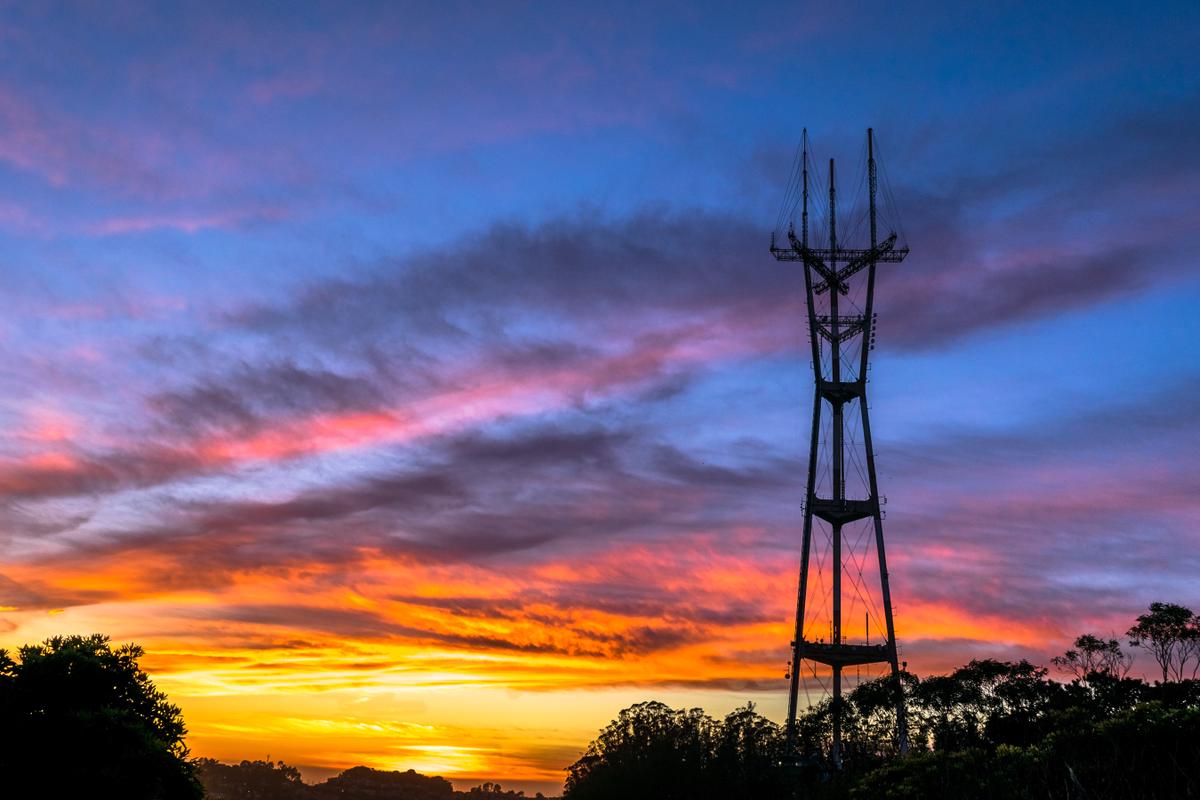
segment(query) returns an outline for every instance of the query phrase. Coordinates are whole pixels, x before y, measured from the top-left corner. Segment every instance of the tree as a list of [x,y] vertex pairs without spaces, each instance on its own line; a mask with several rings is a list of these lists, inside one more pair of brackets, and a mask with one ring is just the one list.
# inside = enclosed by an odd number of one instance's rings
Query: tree
[[675,710],[659,702],[639,703],[621,711],[618,718],[601,731],[582,757],[569,768],[565,795],[573,800],[603,800],[618,797],[628,800],[694,800],[717,796],[710,780],[713,749],[718,724],[698,709]]
[[196,762],[198,777],[203,786],[208,800],[293,800],[307,796],[308,787],[302,782],[299,770],[283,762],[255,761],[244,760],[238,765],[224,764],[211,759],[200,759]]
[[691,800],[752,800],[790,797],[794,776],[784,769],[786,740],[779,726],[757,713],[752,703],[734,710],[718,723],[697,709],[676,710],[656,701],[628,707],[595,738],[582,758],[569,768],[565,796],[571,800],[677,798]]
[[358,766],[347,770],[332,778],[313,787],[310,796],[320,799],[327,798],[344,798],[348,800],[364,800],[400,798],[407,800],[451,800],[455,795],[451,783],[442,777],[425,776],[410,769],[404,772],[375,770],[364,766]]
[[786,789],[782,772],[777,768],[784,754],[785,741],[783,732],[778,725],[757,713],[752,702],[728,714],[715,728],[714,747],[710,764],[717,796],[731,800],[755,800],[759,798],[784,797]]
[[1051,663],[1063,671],[1071,674],[1085,683],[1090,675],[1097,672],[1119,678],[1126,677],[1132,664],[1132,657],[1123,651],[1118,640],[1114,638],[1105,640],[1090,634],[1084,634],[1075,639],[1073,649],[1069,649],[1062,655],[1051,658]]
[[[889,674],[861,683],[849,692],[843,714],[843,749],[845,758],[855,758],[859,761],[874,761],[898,753],[895,679]],[[907,670],[898,674],[906,709],[913,706],[913,695],[919,682],[918,678]],[[913,725],[913,714],[908,714],[907,736],[911,745],[918,748],[924,741],[918,727]]]
[[0,779],[10,796],[120,797],[124,800],[184,800],[203,797],[184,743],[185,726],[179,708],[170,704],[137,663],[145,652],[134,644],[112,647],[107,636],[59,636],[19,648],[16,659],[0,650]]
[[975,660],[945,676],[933,676],[919,682],[913,692],[912,720],[918,729],[917,740],[929,742],[938,749],[952,751],[1003,744],[1023,744],[1039,735],[1034,721],[1050,706],[1061,687],[1046,680],[1047,670],[1033,665],[1029,661],[1009,662],[985,659]]
[[[461,797],[465,800],[524,800],[526,796],[523,790],[506,790],[498,783],[487,781],[469,790],[465,793],[457,792],[456,796]],[[536,797],[544,797],[539,792]]]
[[1188,608],[1177,604],[1152,602],[1148,612],[1137,617],[1137,623],[1127,632],[1131,645],[1143,648],[1152,654],[1162,672],[1162,680],[1164,684],[1173,677],[1177,681],[1183,679],[1189,662],[1196,661],[1191,673],[1194,678],[1200,665],[1200,618]]
[[1040,797],[1088,798],[1120,800],[1197,797],[1200,793],[1200,707],[1169,709],[1156,702],[1148,702],[1089,725],[1063,728],[1053,732],[1045,739],[1043,762],[1047,767],[1045,791],[1036,793]]

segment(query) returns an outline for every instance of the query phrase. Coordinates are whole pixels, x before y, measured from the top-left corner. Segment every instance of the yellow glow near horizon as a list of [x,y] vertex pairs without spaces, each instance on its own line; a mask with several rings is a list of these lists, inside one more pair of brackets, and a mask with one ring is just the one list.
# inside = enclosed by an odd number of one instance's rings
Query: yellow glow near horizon
[[[77,603],[54,617],[44,610],[10,610],[0,644],[11,646],[69,632],[106,632],[117,642],[136,641],[148,650],[142,665],[185,714],[193,754],[228,761],[271,757],[299,766],[312,779],[359,764],[379,769],[412,769],[449,778],[462,786],[489,779],[520,787],[554,789],[589,741],[623,707],[647,699],[703,708],[718,716],[751,699],[776,720],[782,716],[785,689],[781,670],[790,633],[788,599],[795,581],[791,566],[740,561],[706,547],[701,537],[692,549],[640,547],[541,564],[504,575],[469,565],[419,564],[365,552],[350,566],[309,565],[251,573],[232,572],[212,586],[177,588],[161,577],[180,567],[157,552],[143,560],[101,560],[46,575],[9,573],[61,593],[90,593],[101,600]],[[1036,641],[1041,631],[1014,621],[973,618],[956,608],[910,604],[903,635],[915,638],[1003,638],[1017,644]],[[574,602],[575,593],[611,583],[636,584],[643,580],[657,592],[655,605],[619,598],[589,603]],[[731,598],[761,598],[762,610],[739,620],[722,611]]]

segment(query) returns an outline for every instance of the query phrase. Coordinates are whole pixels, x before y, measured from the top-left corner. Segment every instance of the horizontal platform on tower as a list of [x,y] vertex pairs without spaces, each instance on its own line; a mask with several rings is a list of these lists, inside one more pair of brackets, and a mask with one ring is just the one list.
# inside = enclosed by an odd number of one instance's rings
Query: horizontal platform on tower
[[[862,332],[865,328],[866,319],[864,315],[858,314],[854,315],[840,315],[835,318],[829,315],[819,315],[814,318],[817,332],[828,341],[835,343],[840,343]],[[835,336],[833,329],[835,321],[838,329]]]
[[[825,263],[834,260],[840,263],[852,263],[861,260],[873,251],[869,249],[839,248],[835,251],[825,248],[809,248],[808,252]],[[770,250],[777,260],[800,262],[805,261],[801,253],[791,247],[783,247],[773,246]],[[899,263],[906,257],[909,252],[908,248],[900,248],[881,253],[873,260],[880,263]]]
[[890,661],[890,649],[887,644],[873,645],[863,645],[820,643],[801,641],[799,649],[800,658],[832,666],[842,667],[885,662]]
[[820,396],[832,404],[842,404],[862,397],[865,392],[865,381],[841,381],[817,380],[817,390]]
[[815,497],[810,500],[808,504],[813,514],[823,520],[833,525],[841,525],[874,516],[878,509],[878,504],[874,498],[852,500],[848,499],[838,500]]
[[[842,295],[848,294],[847,279],[872,264],[888,262],[897,263],[903,260],[909,252],[908,248],[896,248],[897,235],[893,233],[876,247],[868,249],[830,248],[806,248],[790,230],[787,235],[791,244],[791,249],[777,247],[772,240],[771,252],[776,259],[782,261],[802,261],[822,278],[812,286],[812,292],[819,295],[833,287]],[[839,262],[845,265],[840,269],[835,269]]]

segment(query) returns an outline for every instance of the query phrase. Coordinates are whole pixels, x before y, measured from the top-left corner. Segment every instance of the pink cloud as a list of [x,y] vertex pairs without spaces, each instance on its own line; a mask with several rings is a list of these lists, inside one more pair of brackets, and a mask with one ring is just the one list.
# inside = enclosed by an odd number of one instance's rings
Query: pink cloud
[[235,228],[257,222],[277,222],[288,217],[289,213],[280,207],[206,214],[158,214],[110,218],[84,226],[83,230],[89,235],[108,236],[134,234],[157,230],[173,230],[191,234],[206,230]]

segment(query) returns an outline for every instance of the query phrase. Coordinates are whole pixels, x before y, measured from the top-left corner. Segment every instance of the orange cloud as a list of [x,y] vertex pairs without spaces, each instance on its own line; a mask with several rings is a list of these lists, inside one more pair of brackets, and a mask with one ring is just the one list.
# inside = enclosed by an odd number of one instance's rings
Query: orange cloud
[[[185,710],[196,754],[229,759],[273,755],[318,771],[362,763],[378,768],[422,768],[462,781],[503,775],[515,780],[552,782],[620,703],[650,696],[696,700],[694,692],[709,692],[718,709],[723,697],[781,697],[795,572],[791,559],[759,559],[722,552],[711,535],[698,534],[664,544],[617,545],[501,569],[472,564],[432,564],[362,549],[351,562],[236,569],[218,583],[188,582],[182,564],[166,550],[61,565],[53,574],[31,568],[9,570],[8,577],[50,597],[77,598],[55,621],[21,607],[4,615],[18,626],[3,637],[6,645],[68,630],[105,630],[119,639],[135,638],[149,648],[146,663],[157,680]],[[1036,646],[1046,635],[1037,623],[974,615],[950,604],[905,600],[901,638],[1001,640]],[[604,712],[583,697],[598,694],[614,703]],[[555,714],[545,710],[538,696],[558,699]],[[489,725],[478,708],[505,714]],[[579,703],[580,725],[564,724]]]

